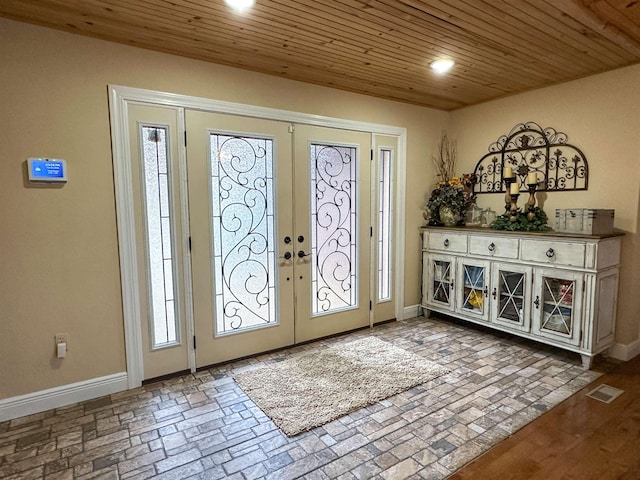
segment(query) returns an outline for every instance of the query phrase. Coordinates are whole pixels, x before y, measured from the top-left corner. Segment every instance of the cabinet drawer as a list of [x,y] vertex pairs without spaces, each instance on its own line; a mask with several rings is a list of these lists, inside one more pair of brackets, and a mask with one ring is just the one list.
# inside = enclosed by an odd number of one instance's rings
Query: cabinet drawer
[[555,265],[562,265],[579,267],[583,267],[585,262],[585,244],[577,243],[563,243],[540,240],[521,240],[521,256],[522,260]]
[[467,251],[467,235],[448,232],[430,232],[425,247],[429,250],[433,250],[453,252],[466,253]]
[[519,251],[519,239],[515,238],[502,238],[482,236],[471,236],[469,239],[469,253],[477,255],[497,257],[508,259],[517,259]]

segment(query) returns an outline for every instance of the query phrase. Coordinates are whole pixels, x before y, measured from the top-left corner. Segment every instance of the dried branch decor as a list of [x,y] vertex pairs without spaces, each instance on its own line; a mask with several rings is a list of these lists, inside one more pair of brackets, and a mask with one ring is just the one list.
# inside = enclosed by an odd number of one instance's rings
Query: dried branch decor
[[449,139],[449,138],[445,130],[442,133],[441,139],[438,145],[438,151],[437,155],[433,157],[433,163],[440,181],[448,182],[454,176],[457,152],[456,142]]

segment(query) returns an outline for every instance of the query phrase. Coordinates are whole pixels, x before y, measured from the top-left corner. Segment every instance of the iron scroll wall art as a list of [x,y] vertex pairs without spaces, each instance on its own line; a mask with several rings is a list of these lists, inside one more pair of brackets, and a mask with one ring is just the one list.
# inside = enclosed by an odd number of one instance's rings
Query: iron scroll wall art
[[474,170],[477,179],[474,185],[474,193],[504,193],[508,182],[504,181],[503,174],[505,167],[510,167],[521,189],[527,189],[528,174],[534,172],[537,178],[537,191],[559,191],[588,190],[588,162],[581,150],[567,142],[567,135],[550,127],[543,128],[534,122],[528,122],[515,125],[508,134],[502,136],[489,146],[489,152],[478,161]]

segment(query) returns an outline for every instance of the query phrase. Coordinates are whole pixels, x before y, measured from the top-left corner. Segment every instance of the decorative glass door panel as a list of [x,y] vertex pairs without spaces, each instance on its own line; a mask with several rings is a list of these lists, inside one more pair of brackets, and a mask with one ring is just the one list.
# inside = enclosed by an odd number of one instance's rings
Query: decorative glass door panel
[[335,312],[339,310],[357,307],[357,292],[358,288],[357,269],[358,220],[356,159],[358,151],[354,146],[325,145],[311,143],[309,154],[310,166],[311,234],[312,288],[312,315]]
[[453,260],[449,257],[437,256],[433,255],[428,257],[428,283],[427,302],[433,304],[453,308],[454,302],[453,292],[454,282],[454,277],[455,273]]
[[393,150],[390,148],[380,148],[377,169],[377,208],[378,206],[377,216],[377,302],[387,302],[391,300],[392,268],[391,256],[392,252],[392,239],[393,235],[391,221],[392,190],[391,189]]
[[372,172],[374,186],[371,201],[372,207],[372,218],[375,258],[373,264],[375,270],[374,281],[373,322],[395,319],[396,315],[396,301],[393,274],[395,249],[393,221],[394,217],[394,188],[395,171],[397,163],[397,137],[376,134],[373,138],[374,142]]
[[146,229],[150,292],[150,320],[152,324],[152,349],[179,344],[175,298],[175,291],[177,286],[173,280],[175,271],[172,239],[175,234],[175,225],[171,210],[172,196],[169,179],[171,174],[168,156],[167,127],[141,125],[140,135],[143,148],[144,182],[146,213]]
[[215,307],[215,335],[221,335],[278,324],[276,285],[276,249],[273,175],[274,139],[246,136],[233,136],[211,133],[209,154],[211,175],[212,225]]
[[537,333],[569,343],[577,345],[580,340],[579,323],[582,295],[582,274],[570,272],[560,274],[556,271],[548,275],[543,269],[536,278],[534,305],[534,311],[536,315],[536,325]]
[[462,280],[462,284],[458,286],[457,292],[459,296],[456,303],[461,312],[478,316],[486,320],[488,319],[488,301],[487,296],[488,288],[489,262],[485,262],[477,260],[469,261],[462,259],[458,263],[459,271],[458,278]]
[[528,330],[530,325],[529,316],[529,302],[531,278],[531,268],[509,265],[494,264],[494,274],[492,280],[493,313],[492,317],[498,323],[507,327],[522,330]]

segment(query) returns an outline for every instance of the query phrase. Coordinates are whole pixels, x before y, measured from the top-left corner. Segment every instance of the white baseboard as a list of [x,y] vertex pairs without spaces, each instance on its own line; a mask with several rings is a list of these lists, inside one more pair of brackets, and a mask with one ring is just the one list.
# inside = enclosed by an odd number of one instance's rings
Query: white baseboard
[[36,392],[0,400],[0,422],[56,408],[118,392],[128,390],[128,379],[126,371],[119,373],[92,379]]
[[403,309],[403,319],[407,319],[416,317],[422,315],[422,310],[419,304],[417,305],[409,306],[405,306]]
[[630,360],[636,356],[640,354],[640,340],[637,340],[629,344],[620,344],[616,343],[608,350],[608,355],[614,358],[619,360],[626,361]]

